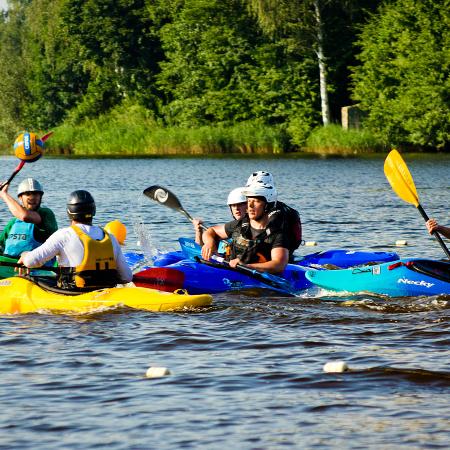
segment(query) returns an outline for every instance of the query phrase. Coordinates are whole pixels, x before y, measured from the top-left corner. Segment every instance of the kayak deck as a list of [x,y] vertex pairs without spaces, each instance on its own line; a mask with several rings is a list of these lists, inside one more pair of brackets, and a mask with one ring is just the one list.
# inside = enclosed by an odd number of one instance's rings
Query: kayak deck
[[189,308],[209,306],[212,302],[212,298],[209,294],[195,295],[188,295],[181,291],[177,293],[162,292],[157,290],[132,286],[116,287],[73,295],[66,295],[46,290],[24,277],[12,277],[0,281],[0,314],[7,314],[30,313],[45,310],[57,312],[65,312],[84,313],[100,309],[121,306],[137,309],[160,312],[181,310]]

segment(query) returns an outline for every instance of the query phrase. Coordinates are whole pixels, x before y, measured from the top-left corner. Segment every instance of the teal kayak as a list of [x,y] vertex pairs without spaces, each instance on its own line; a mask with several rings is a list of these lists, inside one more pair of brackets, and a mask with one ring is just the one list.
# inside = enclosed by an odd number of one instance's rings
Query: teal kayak
[[442,294],[450,294],[450,262],[439,261],[426,259],[412,258],[387,263],[361,266],[342,270],[334,270],[306,271],[305,277],[315,285],[328,290],[354,293],[359,292],[367,292],[395,297],[412,296],[430,296]]

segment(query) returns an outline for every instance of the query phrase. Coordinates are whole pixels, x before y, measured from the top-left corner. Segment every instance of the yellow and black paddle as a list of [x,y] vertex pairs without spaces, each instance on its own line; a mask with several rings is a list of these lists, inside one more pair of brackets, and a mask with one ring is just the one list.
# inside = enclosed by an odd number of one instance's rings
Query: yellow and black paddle
[[[399,152],[394,149],[387,155],[384,165],[384,173],[394,191],[400,198],[406,202],[414,205],[418,209],[425,221],[430,219],[420,204],[416,188],[413,179],[405,162]],[[446,255],[450,260],[450,253],[440,235],[436,232],[433,233]]]

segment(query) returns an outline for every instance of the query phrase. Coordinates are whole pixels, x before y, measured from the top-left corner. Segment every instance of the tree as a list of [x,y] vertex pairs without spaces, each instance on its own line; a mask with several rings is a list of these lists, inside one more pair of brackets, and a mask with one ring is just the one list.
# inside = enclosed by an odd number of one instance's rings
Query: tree
[[65,25],[73,47],[77,49],[78,57],[82,61],[84,74],[89,78],[83,97],[72,114],[73,119],[95,116],[105,112],[125,99],[131,98],[153,109],[158,102],[154,85],[154,77],[158,69],[158,64],[162,56],[151,12],[153,2],[142,0],[66,0],[63,15]]
[[259,120],[268,124],[286,124],[294,114],[301,115],[309,127],[315,119],[314,104],[314,94],[310,84],[311,60],[292,61],[282,42],[275,42],[260,33],[254,19],[250,16],[241,0],[187,0],[177,3],[170,21],[163,26],[160,33],[165,59],[161,64],[161,72],[157,78],[165,104],[162,110],[166,122],[172,125],[194,126],[215,123],[228,125],[247,120]]
[[379,135],[396,144],[405,144],[442,149],[448,148],[450,139],[450,52],[450,0],[438,2],[431,0],[398,0],[393,3],[384,5],[371,19],[369,24],[362,31],[359,42],[361,52],[358,56],[361,65],[354,68],[354,98],[368,114],[365,125]]
[[[290,47],[297,49],[298,57],[303,58],[314,55],[318,69],[318,78],[322,124],[327,125],[332,119],[329,94],[338,91],[337,99],[346,99],[348,80],[347,64],[352,60],[352,48],[355,27],[365,19],[367,9],[373,8],[381,1],[353,0],[247,0],[250,8],[257,17],[262,29],[271,36],[284,35],[290,40]],[[336,116],[340,111],[341,103],[335,101],[334,107]]]

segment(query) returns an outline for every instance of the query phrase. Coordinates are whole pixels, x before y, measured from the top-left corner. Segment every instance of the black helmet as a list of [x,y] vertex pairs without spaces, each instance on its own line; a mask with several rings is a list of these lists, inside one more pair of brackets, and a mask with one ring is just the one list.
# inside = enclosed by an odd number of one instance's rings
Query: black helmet
[[91,194],[87,191],[83,190],[76,190],[70,194],[67,204],[67,211],[68,215],[71,220],[82,221],[91,221],[96,212],[96,207],[94,199]]

